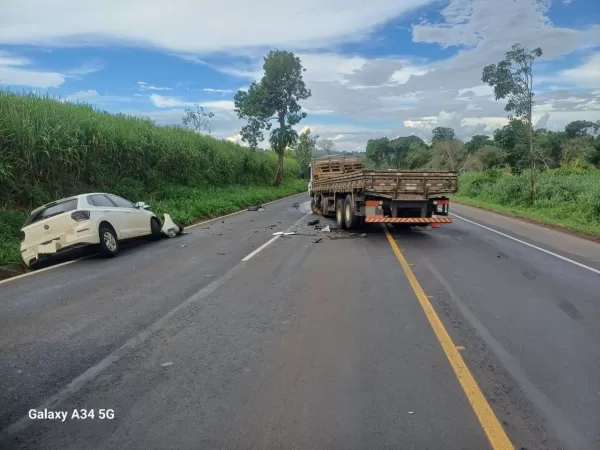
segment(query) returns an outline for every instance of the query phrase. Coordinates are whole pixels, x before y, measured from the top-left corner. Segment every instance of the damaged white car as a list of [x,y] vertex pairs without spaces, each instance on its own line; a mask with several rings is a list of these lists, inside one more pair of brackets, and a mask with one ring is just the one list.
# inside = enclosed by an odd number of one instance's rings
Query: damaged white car
[[90,245],[97,245],[100,253],[106,256],[113,256],[119,252],[119,243],[124,240],[146,236],[153,239],[161,238],[161,223],[154,213],[149,210],[149,206],[142,202],[134,203],[116,195],[105,193],[90,193],[67,198],[52,202],[34,210],[21,230],[21,255],[26,265],[32,269],[41,261],[59,254]]

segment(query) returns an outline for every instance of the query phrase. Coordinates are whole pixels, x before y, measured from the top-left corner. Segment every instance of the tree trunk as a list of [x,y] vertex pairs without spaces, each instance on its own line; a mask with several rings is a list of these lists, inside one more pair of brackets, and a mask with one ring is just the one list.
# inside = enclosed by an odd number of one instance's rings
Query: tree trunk
[[[277,153],[278,153],[278,163],[275,180],[274,182],[274,186],[279,186],[281,183],[283,178],[284,160],[284,155],[285,151],[286,143],[283,139],[282,133],[280,133],[279,138]],[[279,120],[280,130],[283,131],[285,127],[285,111],[279,111]]]
[[532,118],[532,114],[531,107],[530,105],[528,117],[529,145],[531,164],[531,201],[533,205],[536,198],[536,168],[535,155],[533,147],[533,141]]

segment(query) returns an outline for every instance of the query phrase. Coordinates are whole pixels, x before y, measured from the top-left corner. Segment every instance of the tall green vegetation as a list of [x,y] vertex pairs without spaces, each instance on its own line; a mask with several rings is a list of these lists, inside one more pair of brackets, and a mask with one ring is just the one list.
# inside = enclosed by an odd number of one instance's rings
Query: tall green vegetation
[[508,174],[496,169],[484,172],[467,172],[461,175],[458,192],[456,198],[464,202],[493,209],[497,209],[585,233],[600,237],[600,171],[583,171],[575,169],[553,169],[539,173],[535,206],[531,208],[530,187],[530,178],[525,174]]
[[257,148],[258,142],[264,139],[263,130],[270,131],[274,121],[279,126],[271,131],[269,142],[278,155],[278,164],[274,182],[275,187],[281,183],[283,175],[285,150],[297,142],[298,134],[292,127],[297,124],[308,115],[303,111],[298,101],[310,98],[311,92],[306,88],[302,75],[305,70],[302,65],[300,59],[290,52],[274,50],[264,57],[264,75],[259,82],[253,81],[248,91],[240,90],[235,96],[235,109],[239,118],[248,120],[248,124],[241,129],[242,140],[249,143],[252,148]]
[[[264,185],[274,178],[278,158],[273,152],[251,151],[238,145],[177,127],[157,126],[148,119],[99,112],[87,105],[66,103],[32,94],[20,95],[0,89],[0,207],[21,207],[29,209],[62,197],[91,190],[110,191],[136,198],[157,190],[160,186],[172,184],[198,188],[237,185]],[[288,173],[290,178],[298,178],[298,165],[290,162]]]

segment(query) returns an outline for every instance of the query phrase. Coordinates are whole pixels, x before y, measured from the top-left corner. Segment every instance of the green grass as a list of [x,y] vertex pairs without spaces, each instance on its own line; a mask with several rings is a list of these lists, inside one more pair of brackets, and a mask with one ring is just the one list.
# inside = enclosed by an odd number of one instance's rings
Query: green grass
[[284,184],[278,188],[272,186],[277,166],[277,155],[271,151],[252,151],[236,144],[176,127],[158,126],[148,119],[98,111],[85,104],[74,104],[32,94],[20,94],[0,89],[0,266],[11,263],[21,263],[19,251],[19,231],[29,212],[35,208],[51,201],[84,192],[112,192],[134,201],[143,200],[160,216],[165,212],[187,225],[199,219],[221,215],[246,207],[250,204],[264,202],[306,190],[306,183],[298,180],[299,166],[295,159],[286,158],[284,166]]
[[458,193],[453,198],[468,205],[490,209],[538,221],[545,224],[559,226],[572,231],[600,237],[600,171],[574,171],[559,169],[540,173],[538,176],[536,201],[532,204],[530,197],[530,174],[515,175],[505,174],[499,171],[491,171],[480,173],[466,173],[461,175]]
[[[194,188],[178,186],[164,186],[160,191],[152,192],[136,200],[142,200],[149,204],[153,212],[162,220],[164,213],[168,213],[174,221],[187,225],[193,224],[199,220],[212,218],[244,209],[251,205],[264,203],[295,194],[307,191],[307,183],[300,180],[291,180],[278,187],[268,186],[231,186],[223,188]],[[0,209],[0,266],[11,264],[22,264],[19,247],[19,232],[28,215],[26,211]]]

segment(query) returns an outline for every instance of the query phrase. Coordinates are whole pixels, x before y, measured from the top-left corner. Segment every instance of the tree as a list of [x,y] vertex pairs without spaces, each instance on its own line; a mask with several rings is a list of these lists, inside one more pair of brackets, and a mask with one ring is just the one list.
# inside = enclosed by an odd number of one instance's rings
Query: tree
[[482,81],[493,87],[496,100],[509,98],[504,110],[525,120],[527,125],[529,156],[531,167],[531,201],[535,201],[536,191],[536,156],[534,152],[533,139],[532,110],[534,101],[533,82],[533,66],[535,59],[543,55],[540,47],[530,50],[520,44],[514,44],[511,49],[505,55],[505,59],[497,64],[492,64],[484,67],[482,74]]
[[248,142],[251,148],[257,148],[258,142],[264,139],[263,130],[271,130],[274,121],[278,123],[278,128],[272,129],[269,142],[278,155],[278,165],[274,183],[277,187],[282,181],[285,148],[296,143],[298,136],[293,127],[306,117],[306,113],[301,111],[299,100],[305,100],[311,96],[311,92],[306,87],[302,75],[305,70],[302,65],[300,59],[291,52],[276,50],[272,50],[264,59],[263,69],[265,73],[260,82],[254,81],[250,86],[248,91],[240,90],[235,95],[235,110],[239,118],[248,120],[248,124],[242,127],[241,133],[243,142]]
[[595,135],[598,131],[600,127],[600,121],[594,122],[583,120],[576,120],[566,125],[565,130],[567,137],[571,138],[587,136],[591,135]]
[[505,151],[505,159],[512,172],[518,174],[527,166],[528,160],[527,126],[522,120],[511,118],[509,124],[499,129],[494,130],[494,143]]
[[319,136],[317,135],[312,136],[310,129],[308,129],[299,135],[298,141],[292,150],[294,158],[297,160],[301,168],[301,177],[304,178],[308,170],[308,167],[314,154]]
[[474,153],[479,149],[485,146],[493,146],[493,142],[489,136],[483,135],[474,135],[469,141],[465,143],[465,150],[470,154]]
[[335,151],[335,144],[333,140],[329,139],[321,139],[318,144],[318,148],[327,155],[332,155]]
[[424,143],[413,142],[409,144],[409,149],[406,155],[405,159],[405,163],[406,167],[410,170],[416,170],[425,167],[430,161],[432,157],[432,152],[430,148]]
[[198,104],[194,104],[194,109],[190,108],[186,108],[184,117],[182,119],[182,123],[185,128],[194,130],[199,133],[205,133],[210,134],[214,129],[210,120],[215,116],[212,112],[205,112],[204,108]]
[[376,169],[381,168],[387,156],[388,149],[389,145],[389,139],[384,137],[385,138],[372,139],[368,140],[365,153],[367,160],[373,163]]
[[433,137],[432,138],[432,143],[451,140],[455,139],[455,133],[453,129],[448,127],[437,127],[432,130]]
[[436,142],[432,147],[432,151],[433,155],[430,164],[434,169],[444,169],[454,171],[460,170],[466,158],[466,154],[463,143],[458,140],[454,139],[452,140],[447,140]]

